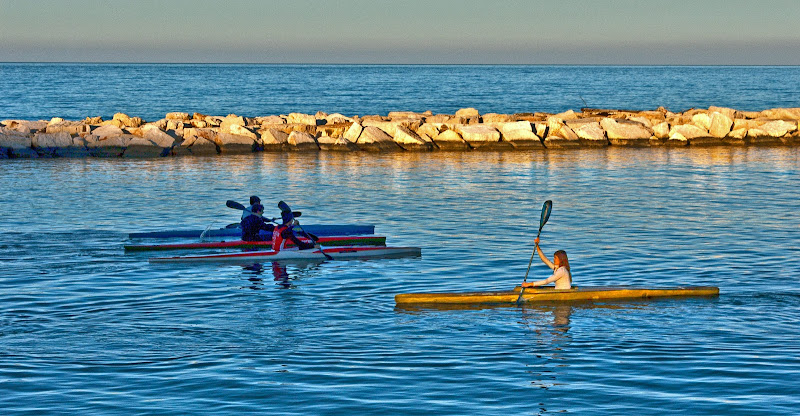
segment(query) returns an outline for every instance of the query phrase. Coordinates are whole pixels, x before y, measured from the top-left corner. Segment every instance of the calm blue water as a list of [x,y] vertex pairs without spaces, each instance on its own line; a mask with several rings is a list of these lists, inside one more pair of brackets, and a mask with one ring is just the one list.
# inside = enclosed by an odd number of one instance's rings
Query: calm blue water
[[[718,148],[696,149],[588,149],[564,151],[403,154],[263,154],[147,160],[73,159],[5,160],[0,163],[0,406],[3,414],[409,414],[413,415],[606,414],[793,415],[800,413],[800,216],[800,148]],[[2,65],[0,118],[81,117],[122,111],[156,117],[175,110],[259,115],[295,111],[377,114],[399,109],[449,111],[466,106],[501,112],[578,108],[564,98],[563,89],[578,92],[595,106],[637,108],[725,105],[745,109],[797,106],[797,68],[493,67],[506,77],[492,76],[491,67],[359,67]],[[224,208],[225,199],[244,201],[250,194],[259,194],[271,210],[280,198],[302,212],[304,223],[372,223],[391,245],[422,246],[422,258],[285,264],[286,278],[275,278],[271,264],[264,269],[217,265],[181,266],[149,264],[147,254],[124,254],[128,231],[219,227],[237,219],[240,212]],[[521,282],[527,268],[543,200],[554,200],[553,213],[541,236],[544,251],[567,250],[577,285],[716,285],[722,290],[718,298],[440,310],[396,309],[393,296],[407,292],[503,290]],[[288,87],[277,80],[258,86],[228,72],[261,73],[265,69],[295,76]],[[670,87],[630,91],[625,72],[635,79]],[[511,88],[520,80],[548,80],[552,88]],[[80,78],[113,87],[102,91],[75,88]],[[536,261],[531,278],[545,278],[549,271]],[[448,89],[452,92],[428,98],[423,91]],[[372,73],[362,77],[342,75],[352,70]],[[740,82],[717,82],[720,72]],[[331,94],[319,94],[322,85],[331,86]],[[617,87],[604,74],[615,74]]]
[[649,110],[664,106],[675,112],[694,107],[724,106],[751,111],[777,107],[800,107],[800,67],[636,67],[614,66],[499,66],[329,65],[51,64],[18,64],[0,63],[0,119],[49,119],[56,116],[75,120],[97,115],[109,118],[117,111],[155,121],[172,111],[196,112],[223,116],[232,113],[248,116],[260,116],[300,112],[313,114],[319,111],[349,115],[386,114],[391,111],[409,110],[451,114],[463,107],[474,107],[483,113],[558,112],[585,107]]

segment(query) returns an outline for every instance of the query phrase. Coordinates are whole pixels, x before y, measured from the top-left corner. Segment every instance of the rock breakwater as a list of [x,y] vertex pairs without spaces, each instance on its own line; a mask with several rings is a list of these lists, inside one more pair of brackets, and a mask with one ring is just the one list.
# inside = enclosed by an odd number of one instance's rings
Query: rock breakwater
[[584,108],[577,112],[572,110],[560,113],[481,114],[474,108],[461,109],[454,114],[440,114],[399,111],[387,115],[349,116],[319,112],[313,115],[297,113],[257,117],[245,117],[232,114],[224,117],[174,112],[157,121],[148,122],[138,117],[117,113],[109,121],[96,116],[73,122],[56,117],[50,120],[0,120],[0,158],[79,157],[155,157],[298,151],[355,151],[378,152],[409,151],[534,150],[607,146],[701,146],[800,145],[800,108],[779,108],[753,112],[717,107],[674,113],[664,108],[642,111]]

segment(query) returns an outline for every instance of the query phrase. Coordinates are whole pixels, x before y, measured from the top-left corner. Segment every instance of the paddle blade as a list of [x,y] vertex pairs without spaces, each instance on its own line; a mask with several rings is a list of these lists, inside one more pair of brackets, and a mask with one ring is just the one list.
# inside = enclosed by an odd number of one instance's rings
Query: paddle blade
[[542,209],[539,229],[540,231],[548,220],[551,212],[552,210],[552,200],[548,200],[544,202]]
[[246,208],[245,206],[237,202],[232,200],[228,200],[227,202],[226,200],[226,206],[233,209],[241,210],[245,210]]
[[291,212],[291,208],[283,201],[279,201],[278,206],[282,213],[285,212]]

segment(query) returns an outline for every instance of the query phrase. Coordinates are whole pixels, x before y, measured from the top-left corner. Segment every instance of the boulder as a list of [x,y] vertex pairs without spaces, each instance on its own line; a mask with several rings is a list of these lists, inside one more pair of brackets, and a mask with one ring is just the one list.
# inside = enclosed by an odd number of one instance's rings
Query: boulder
[[504,114],[488,113],[481,116],[483,123],[507,123],[515,121],[514,117],[512,115]]
[[510,144],[515,148],[543,148],[544,146],[540,138],[533,132],[533,128],[531,123],[527,121],[518,121],[516,122],[500,122],[495,124],[495,127],[500,131],[502,140]]
[[268,124],[287,124],[287,120],[279,116],[267,116],[265,117],[257,117],[254,119],[256,123],[261,125]]
[[599,122],[591,122],[589,123],[585,123],[578,125],[570,126],[573,131],[582,142],[582,144],[590,146],[605,146],[609,144],[608,140],[606,137],[605,132],[602,128]]
[[[108,134],[100,136],[96,135],[92,131],[92,134],[86,136],[86,147],[90,154],[95,157],[121,157],[124,153],[128,145],[136,136],[124,133],[116,134]],[[117,127],[113,125],[107,125],[97,129],[95,131],[107,128],[112,129]]]
[[367,127],[371,126],[376,127],[382,130],[390,136],[394,137],[396,133],[399,126],[406,126],[406,127],[410,124],[397,121],[387,121],[366,119],[362,123],[362,127]]
[[[220,132],[224,132],[231,133],[231,127],[236,126],[243,127],[247,125],[247,123],[244,117],[233,114],[227,116],[219,122],[219,128]],[[213,126],[213,123],[208,123],[208,124]]]
[[665,122],[660,123],[653,126],[653,133],[656,138],[664,140],[669,138],[670,127],[669,123],[665,121]]
[[734,119],[736,118],[736,110],[730,108],[720,107],[711,106],[708,110],[709,114],[718,113],[722,114],[729,118],[733,120]]
[[479,111],[477,109],[473,108],[464,108],[457,111],[456,110],[455,116],[465,118],[480,117]]
[[40,121],[17,120],[5,120],[0,123],[8,129],[16,132],[16,134],[25,135],[30,135],[46,128],[48,123],[47,121],[39,120]]
[[[444,114],[440,114],[436,115],[426,116],[425,121],[427,123],[435,123],[439,124],[447,122],[451,119],[451,116]],[[461,124],[461,121],[457,122]]]
[[219,147],[219,153],[231,154],[252,153],[259,144],[256,137],[230,133],[219,131],[216,137],[216,143]]
[[641,123],[629,120],[621,120],[609,118],[605,118],[600,121],[601,126],[605,131],[611,145],[632,146],[649,146],[651,137],[653,136],[653,131]]
[[193,117],[190,118],[189,114],[184,112],[170,112],[165,115],[165,119],[169,120],[188,121],[191,119],[196,119],[201,120],[206,117],[196,112]]
[[219,154],[220,150],[217,144],[217,130],[206,128],[201,129],[197,128],[185,128],[183,135],[184,141],[173,149],[176,154],[208,155],[215,155]]
[[761,117],[776,120],[800,120],[800,108],[776,108],[762,111],[760,114]]
[[796,121],[774,120],[761,125],[759,129],[763,131],[768,135],[772,137],[781,137],[798,129],[798,124]]
[[483,124],[471,124],[469,125],[457,125],[454,130],[460,134],[461,138],[473,148],[496,148],[501,136],[499,131],[493,127]]
[[707,131],[710,129],[711,123],[711,117],[706,113],[697,113],[692,116],[692,124],[703,129]]
[[366,126],[362,131],[356,143],[360,149],[370,151],[397,151],[402,149],[385,131],[373,126]]
[[317,126],[317,117],[313,115],[306,114],[300,113],[290,113],[287,117],[287,122],[290,124],[299,124],[312,125]]
[[91,131],[91,127],[83,122],[79,121],[66,121],[62,119],[58,119],[61,121],[56,121],[54,118],[46,127],[44,130],[45,133],[54,133],[65,132],[72,135],[77,135],[90,132]]
[[669,133],[670,138],[675,135],[679,133],[684,139],[689,140],[700,138],[704,138],[709,137],[709,132],[704,129],[692,124],[685,124],[681,125],[673,125]]
[[565,123],[563,119],[555,116],[547,117],[547,137],[552,137],[555,141],[557,137],[567,141],[577,141],[580,139],[575,132]]
[[709,130],[709,134],[713,137],[720,138],[727,136],[730,131],[733,124],[733,119],[729,117],[725,114],[718,112],[712,112],[710,118]]
[[689,145],[689,140],[678,131],[675,131],[670,134],[669,138],[666,143],[667,146],[676,147],[681,147]]
[[435,138],[441,131],[441,124],[435,123],[425,123],[420,126],[416,131],[418,135],[427,137],[431,139]]
[[292,131],[289,135],[287,139],[287,143],[291,146],[291,150],[304,151],[316,151],[321,150],[317,142],[313,136],[305,132],[296,131]]
[[143,137],[138,137],[134,136],[128,143],[121,157],[130,158],[150,158],[166,156],[170,153],[172,147],[163,147],[150,140]]
[[89,153],[85,146],[85,140],[80,137],[75,137],[64,131],[56,133],[38,133],[32,137],[32,146],[40,156],[55,157],[87,157]]
[[398,126],[393,140],[401,147],[406,150],[425,151],[433,150],[434,146],[433,141],[426,137],[424,138],[408,128],[402,126]]
[[745,138],[747,143],[761,145],[768,145],[788,143],[789,141],[783,139],[784,137],[797,130],[797,121],[774,120],[773,121],[767,122],[756,128],[749,129]]
[[38,157],[38,153],[32,148],[32,139],[29,135],[11,134],[9,133],[20,133],[17,131],[12,131],[6,128],[0,128],[0,158],[33,158]]
[[120,127],[138,127],[143,124],[143,120],[139,117],[131,117],[126,114],[122,113],[117,113],[113,115],[112,121],[117,120],[122,125],[116,124]]
[[280,151],[288,149],[288,133],[277,129],[271,128],[264,130],[260,130],[262,147],[264,151]]
[[92,136],[96,139],[90,141],[106,140],[105,139],[116,136],[120,136],[124,133],[121,128],[115,125],[111,124],[107,124],[97,128],[91,131],[90,136]]
[[354,122],[347,130],[342,137],[349,142],[353,143],[357,143],[359,138],[363,131],[363,127],[361,124]]
[[447,129],[438,134],[433,140],[436,145],[439,149],[446,150],[464,150],[470,148],[468,144],[463,139],[460,134],[455,131]]
[[356,144],[342,137],[335,138],[330,136],[321,136],[316,139],[320,149],[326,151],[356,151],[360,150]]

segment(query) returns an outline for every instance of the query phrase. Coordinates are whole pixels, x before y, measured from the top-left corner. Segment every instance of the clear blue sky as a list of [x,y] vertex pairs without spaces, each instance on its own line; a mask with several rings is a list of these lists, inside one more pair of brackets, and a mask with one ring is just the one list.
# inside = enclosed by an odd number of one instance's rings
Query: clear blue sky
[[365,0],[312,1],[200,0],[0,0],[0,61],[145,62],[367,63],[494,64],[705,64],[800,65],[800,0],[701,0],[695,1],[599,0],[405,0],[399,1]]

